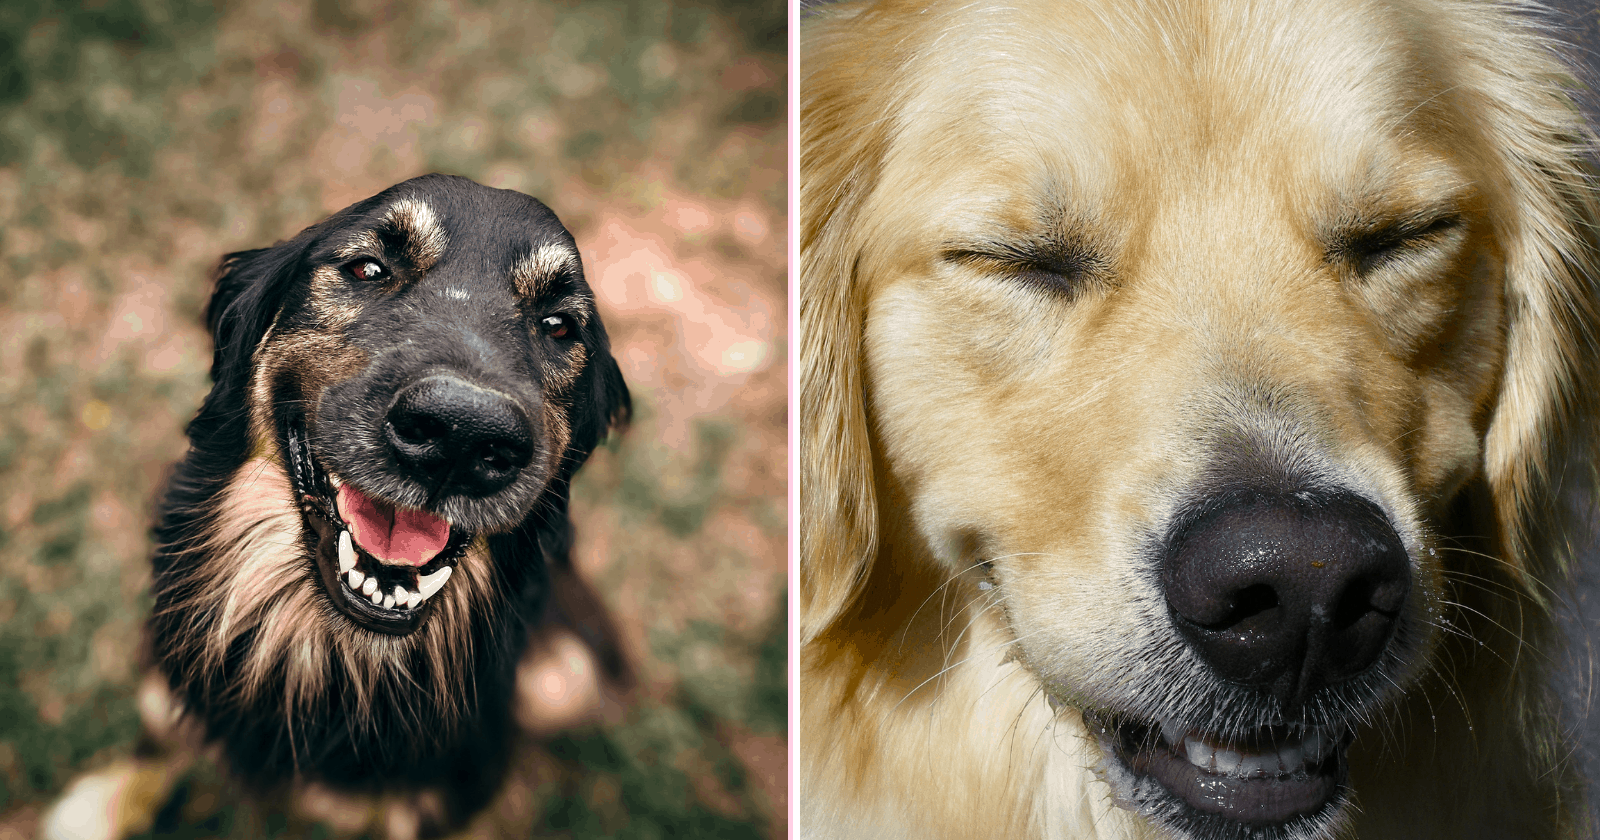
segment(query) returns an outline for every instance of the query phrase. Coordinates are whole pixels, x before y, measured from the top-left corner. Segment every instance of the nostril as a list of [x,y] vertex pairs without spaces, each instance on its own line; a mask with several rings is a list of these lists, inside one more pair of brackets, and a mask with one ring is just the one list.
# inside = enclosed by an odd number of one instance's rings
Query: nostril
[[397,437],[403,442],[416,446],[423,446],[441,441],[449,436],[450,428],[444,421],[425,415],[421,415],[402,410],[390,419],[390,423]]
[[1397,614],[1403,597],[1403,588],[1391,582],[1386,582],[1370,577],[1354,579],[1339,595],[1329,622],[1335,631],[1343,630],[1351,626],[1369,614],[1375,613],[1391,619]]
[[1200,625],[1208,629],[1224,630],[1246,622],[1278,607],[1280,602],[1277,592],[1269,584],[1257,584],[1247,586],[1235,593],[1231,599],[1230,608],[1222,618],[1211,624]]

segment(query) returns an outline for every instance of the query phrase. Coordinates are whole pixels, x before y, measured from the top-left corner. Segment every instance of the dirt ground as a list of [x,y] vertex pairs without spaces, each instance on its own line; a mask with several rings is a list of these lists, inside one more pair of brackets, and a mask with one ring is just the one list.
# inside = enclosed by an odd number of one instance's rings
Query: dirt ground
[[[208,387],[209,343],[200,321],[212,270],[224,252],[267,245],[397,181],[433,170],[454,173],[541,197],[572,229],[639,411],[631,429],[598,452],[575,486],[576,561],[619,619],[644,685],[612,722],[526,745],[506,793],[469,830],[474,837],[782,837],[785,826],[785,253],[784,12],[782,4],[625,0],[523,3],[512,0],[420,0],[229,4],[226,14],[192,0],[108,0],[79,10],[41,0],[16,0],[0,8],[0,840],[33,837],[41,813],[74,775],[128,755],[138,730],[133,705],[142,621],[148,610],[148,529],[159,484],[185,447],[181,431]],[[248,805],[214,767],[201,764],[178,808],[182,837],[331,836],[338,830]]]

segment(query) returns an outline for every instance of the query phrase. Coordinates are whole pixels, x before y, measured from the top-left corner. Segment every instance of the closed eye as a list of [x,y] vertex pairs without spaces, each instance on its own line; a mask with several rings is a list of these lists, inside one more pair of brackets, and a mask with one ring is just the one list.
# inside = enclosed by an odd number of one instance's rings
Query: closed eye
[[958,248],[945,250],[941,256],[948,262],[1012,278],[1028,286],[1055,294],[1075,296],[1104,272],[1103,260],[1084,249],[1053,243],[1027,243],[1021,245],[997,244],[976,248]]
[[1442,244],[1464,225],[1462,217],[1454,212],[1441,215],[1416,219],[1403,219],[1383,225],[1346,233],[1336,238],[1330,250],[1331,256],[1350,265],[1360,274],[1365,275],[1394,264],[1414,254]]

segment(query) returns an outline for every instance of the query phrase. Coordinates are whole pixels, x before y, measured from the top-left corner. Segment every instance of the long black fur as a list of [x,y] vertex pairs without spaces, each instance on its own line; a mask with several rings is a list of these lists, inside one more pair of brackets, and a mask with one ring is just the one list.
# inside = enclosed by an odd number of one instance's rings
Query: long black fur
[[[471,635],[471,680],[458,698],[422,697],[430,661],[424,651],[414,647],[409,663],[412,679],[365,686],[376,695],[363,714],[354,703],[350,672],[333,663],[323,702],[290,718],[283,698],[269,691],[248,702],[237,688],[255,639],[251,633],[234,640],[221,670],[206,670],[183,658],[200,626],[179,608],[210,557],[204,549],[218,514],[219,495],[251,456],[250,389],[263,337],[289,302],[288,296],[314,267],[309,254],[332,235],[369,220],[399,196],[419,196],[437,205],[533,201],[517,194],[490,190],[462,179],[426,175],[354,205],[273,247],[232,253],[223,260],[205,318],[215,343],[211,372],[214,385],[187,431],[191,446],[168,485],[155,533],[153,592],[156,606],[148,628],[155,658],[189,715],[203,723],[206,738],[220,746],[230,768],[258,790],[280,790],[296,780],[313,780],[354,792],[438,789],[455,820],[481,807],[494,792],[506,762],[513,726],[511,711],[516,666],[543,607],[548,564],[567,565],[571,539],[567,502],[571,477],[612,425],[625,421],[630,409],[629,396],[597,316],[581,332],[588,359],[565,412],[573,432],[559,467],[518,526],[487,538],[501,591],[513,594],[503,609],[475,611],[467,627],[450,629]],[[552,214],[529,223],[560,225]],[[330,606],[325,615],[307,618],[340,621]],[[315,576],[314,561],[306,554],[306,575]],[[278,453],[289,451],[280,434]]]

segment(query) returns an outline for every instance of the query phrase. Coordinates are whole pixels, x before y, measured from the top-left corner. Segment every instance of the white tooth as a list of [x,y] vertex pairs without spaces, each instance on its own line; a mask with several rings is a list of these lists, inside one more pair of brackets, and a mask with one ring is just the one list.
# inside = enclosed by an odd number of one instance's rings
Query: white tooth
[[1214,769],[1215,750],[1203,741],[1195,737],[1186,737],[1184,741],[1187,756],[1190,763],[1203,769]]
[[338,546],[339,569],[341,574],[351,571],[356,566],[356,556],[349,531],[340,531]]
[[1278,747],[1277,752],[1277,759],[1280,772],[1292,773],[1300,770],[1304,764],[1304,756],[1301,746],[1293,743],[1287,743]]
[[402,607],[409,606],[410,598],[412,593],[402,585],[396,587],[393,593],[396,604]]
[[413,609],[419,606],[424,600],[424,598],[420,592],[410,592],[408,597],[409,599],[408,606]]
[[343,480],[335,474],[329,473],[328,475],[330,483],[335,491],[339,490],[344,484]]
[[1260,777],[1277,773],[1277,756],[1275,752],[1270,754],[1248,753],[1241,753],[1239,765],[1233,774],[1243,778]]
[[368,597],[375,606],[380,605],[384,597],[375,591],[368,594]]
[[432,597],[445,584],[452,572],[452,567],[446,566],[428,575],[423,575],[418,578],[419,591],[423,600]]
[[392,609],[396,602],[396,595],[392,592],[384,596],[382,606],[386,609]]
[[1176,745],[1183,741],[1184,736],[1187,731],[1187,727],[1177,720],[1165,720],[1161,722],[1161,730],[1164,741],[1169,745]]
[[365,575],[357,569],[351,569],[347,571],[346,577],[349,585],[352,590],[360,590],[365,580]]
[[1242,760],[1242,754],[1236,751],[1224,748],[1220,748],[1215,751],[1216,769],[1219,773],[1232,774],[1238,769]]
[[363,593],[369,596],[373,595],[377,591],[378,584],[375,578],[368,578],[363,585],[362,590]]

